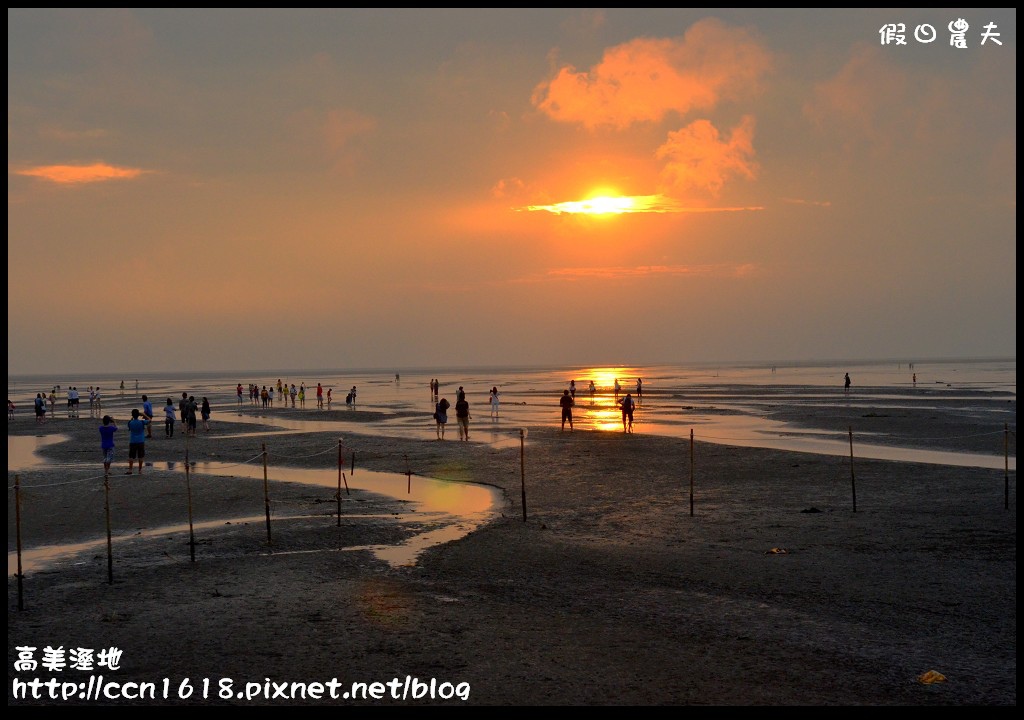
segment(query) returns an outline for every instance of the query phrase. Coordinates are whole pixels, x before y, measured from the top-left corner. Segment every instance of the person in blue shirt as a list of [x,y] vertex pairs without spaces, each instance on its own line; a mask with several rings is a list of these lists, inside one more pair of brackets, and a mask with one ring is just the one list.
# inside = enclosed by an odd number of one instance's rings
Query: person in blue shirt
[[147,422],[145,436],[150,439],[152,436],[151,424],[154,418],[154,411],[152,402],[149,400],[147,395],[142,395],[143,405],[142,413]]
[[129,468],[126,474],[131,476],[133,466],[136,459],[138,460],[138,474],[142,475],[143,461],[145,453],[145,440],[148,428],[150,424],[148,419],[144,418],[140,418],[140,413],[138,409],[131,410],[132,418],[128,423],[129,434]]
[[99,432],[101,437],[101,448],[103,455],[104,474],[109,474],[110,468],[114,458],[114,435],[118,429],[114,421],[111,416],[107,415],[102,418],[102,424],[99,428]]

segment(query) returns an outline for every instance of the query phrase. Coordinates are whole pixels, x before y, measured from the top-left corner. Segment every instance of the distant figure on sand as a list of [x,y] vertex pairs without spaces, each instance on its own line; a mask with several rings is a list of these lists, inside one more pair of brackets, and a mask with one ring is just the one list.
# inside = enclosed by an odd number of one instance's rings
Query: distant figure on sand
[[468,431],[470,416],[469,404],[465,397],[465,393],[461,393],[457,401],[455,407],[460,440],[464,440],[468,441]]
[[849,374],[850,373],[846,373],[845,375],[844,384],[844,392],[849,392],[851,381]]
[[569,391],[570,395],[574,400],[576,389],[575,381],[574,379],[570,381]]
[[295,409],[296,403],[296,397],[298,392],[294,383],[292,383],[290,387],[290,391],[291,407]]
[[596,387],[594,381],[590,379],[589,386],[589,393],[592,400],[593,400],[596,394]]
[[619,378],[615,378],[614,383],[614,398],[616,402],[618,402],[619,396],[621,390],[621,386],[618,379]]
[[637,400],[638,402],[642,401],[642,379],[637,377],[636,388]]
[[451,405],[446,398],[441,398],[435,405],[434,417],[436,424],[437,438],[443,441],[445,432],[445,426],[447,422],[447,411]]
[[495,385],[491,388],[489,400],[491,413],[492,418],[499,418],[499,393]]
[[105,474],[109,474],[111,465],[114,459],[114,451],[115,447],[114,436],[118,428],[111,417],[108,415],[103,417],[102,424],[99,428],[99,432],[101,437],[101,448],[103,459],[104,470]]
[[632,432],[635,404],[631,396],[628,392],[620,404],[622,413],[622,417],[624,432]]
[[202,400],[201,409],[201,416],[204,429],[207,433],[210,429],[210,424],[209,422],[211,414],[211,407],[207,397],[204,396]]
[[572,409],[574,401],[568,390],[564,390],[559,402],[561,407],[561,430],[564,431],[565,423],[568,422],[570,426],[570,431],[573,431],[573,422]]
[[316,391],[317,409],[324,409],[324,401],[322,384],[318,382]]

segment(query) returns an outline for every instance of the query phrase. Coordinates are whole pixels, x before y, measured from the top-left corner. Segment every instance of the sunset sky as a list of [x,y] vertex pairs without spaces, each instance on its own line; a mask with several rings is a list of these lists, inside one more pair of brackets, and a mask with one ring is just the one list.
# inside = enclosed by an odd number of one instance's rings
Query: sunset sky
[[[815,360],[1016,357],[1016,12],[1012,9],[901,9],[829,10],[672,9],[374,10],[8,9],[8,370],[9,374],[301,368],[380,368]],[[881,28],[904,23],[905,44],[882,44]],[[965,48],[951,44],[949,23],[966,20]],[[916,39],[915,27],[934,26],[933,42]]]

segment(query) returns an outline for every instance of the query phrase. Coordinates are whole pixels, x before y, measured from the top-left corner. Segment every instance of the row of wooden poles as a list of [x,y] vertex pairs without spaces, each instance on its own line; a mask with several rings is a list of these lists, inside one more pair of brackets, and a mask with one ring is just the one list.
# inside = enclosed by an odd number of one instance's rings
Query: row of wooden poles
[[[21,523],[20,477],[16,475],[14,484],[16,512],[17,574],[18,610],[24,610]],[[108,584],[113,584],[113,562],[109,472],[104,474]],[[192,508],[191,474],[189,458],[188,441],[186,436],[185,455],[185,470],[188,512],[190,561],[195,562],[195,539]],[[271,509],[268,472],[268,453],[264,442],[261,454],[263,461],[263,482],[267,540],[268,545],[272,545]],[[339,438],[337,459],[338,483],[336,494],[337,508],[337,527],[341,526],[342,485],[347,495],[351,495],[344,469],[344,455],[342,442]],[[520,429],[521,502],[523,522],[528,521],[525,476],[525,445],[526,429]],[[689,436],[690,461],[689,466],[689,515],[694,517],[694,432],[691,428]],[[1009,434],[1008,425],[1004,425],[1004,508],[1009,510],[1009,464],[1008,460]],[[848,431],[850,448],[850,473],[852,504],[852,512],[857,513],[856,482],[854,459],[853,430],[851,426]],[[407,482],[407,492],[411,493],[411,481],[412,473],[405,454]],[[352,451],[351,456],[350,473],[354,474],[356,454]]]

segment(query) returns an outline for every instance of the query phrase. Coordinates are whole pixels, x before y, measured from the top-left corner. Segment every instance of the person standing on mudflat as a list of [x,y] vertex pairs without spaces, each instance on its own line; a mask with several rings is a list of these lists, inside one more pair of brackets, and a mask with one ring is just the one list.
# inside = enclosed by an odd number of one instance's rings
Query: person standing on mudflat
[[174,434],[174,427],[176,420],[176,412],[175,407],[171,398],[167,398],[166,404],[164,408],[165,416],[165,436],[170,439]]
[[621,402],[622,417],[624,432],[632,433],[635,405],[634,400],[628,392]]
[[561,430],[564,431],[565,423],[568,422],[570,426],[570,431],[573,431],[573,422],[572,409],[574,402],[569,390],[564,390],[559,402],[561,407]]
[[147,436],[147,429],[150,423],[147,419],[140,417],[140,413],[138,409],[131,410],[132,419],[128,422],[129,438],[129,468],[125,474],[131,475],[133,466],[136,459],[138,460],[138,474],[142,474],[145,452],[145,440]]
[[152,402],[148,399],[148,395],[142,395],[143,405],[142,414],[147,421],[146,428],[146,437],[151,439],[152,435],[151,425],[154,418],[154,410]]
[[457,423],[459,428],[459,432],[460,440],[464,440],[468,441],[468,428],[470,417],[469,403],[466,399],[465,392],[460,394],[455,406]]
[[108,415],[103,417],[102,424],[99,428],[99,432],[101,437],[101,449],[103,456],[104,474],[109,474],[111,465],[114,459],[114,451],[115,447],[114,436],[118,429],[112,417]]
[[447,414],[450,404],[448,400],[442,397],[436,404],[435,408],[434,417],[437,427],[437,439],[444,440],[445,428],[447,421]]

